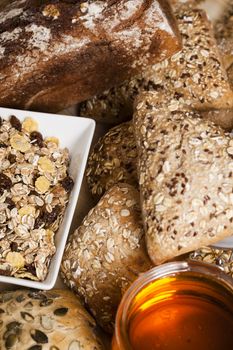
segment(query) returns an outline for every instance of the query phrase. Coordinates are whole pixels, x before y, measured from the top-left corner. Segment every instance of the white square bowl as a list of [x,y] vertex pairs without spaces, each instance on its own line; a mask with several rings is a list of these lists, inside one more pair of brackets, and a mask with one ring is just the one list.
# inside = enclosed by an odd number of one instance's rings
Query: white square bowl
[[55,235],[56,252],[51,261],[48,274],[46,278],[43,282],[34,281],[12,277],[4,276],[0,276],[0,283],[4,283],[18,285],[25,287],[47,290],[51,289],[54,287],[58,274],[66,242],[74,214],[79,195],[88,156],[95,128],[95,124],[94,120],[85,118],[34,112],[24,111],[4,108],[0,108],[0,116],[4,119],[8,119],[11,115],[15,115],[19,120],[23,121],[26,117],[30,117],[36,120],[39,125],[39,131],[42,133],[43,137],[54,136],[60,140],[60,148],[68,147],[71,158],[69,173],[74,181],[74,187],[71,193],[68,206],[67,207],[64,218],[59,229]]

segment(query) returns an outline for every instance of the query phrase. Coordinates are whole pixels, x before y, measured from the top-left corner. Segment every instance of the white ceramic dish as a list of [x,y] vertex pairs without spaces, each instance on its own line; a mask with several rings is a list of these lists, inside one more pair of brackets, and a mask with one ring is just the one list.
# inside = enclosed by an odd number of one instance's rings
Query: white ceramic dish
[[52,260],[49,268],[49,272],[44,282],[38,282],[12,277],[0,276],[0,283],[14,284],[26,287],[47,290],[51,289],[54,287],[58,274],[63,253],[78,199],[87,160],[89,151],[95,128],[95,122],[91,119],[61,115],[16,110],[12,109],[0,108],[0,116],[5,119],[9,119],[9,116],[14,115],[22,121],[27,117],[31,117],[38,121],[39,125],[39,130],[44,137],[49,136],[55,136],[59,138],[61,147],[68,147],[71,157],[71,162],[69,172],[75,183],[63,221],[55,237],[55,241],[57,250]]

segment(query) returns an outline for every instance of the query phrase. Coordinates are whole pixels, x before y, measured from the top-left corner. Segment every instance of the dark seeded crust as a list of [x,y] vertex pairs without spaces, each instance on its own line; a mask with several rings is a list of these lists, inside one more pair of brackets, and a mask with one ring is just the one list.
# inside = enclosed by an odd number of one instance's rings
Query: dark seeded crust
[[88,186],[92,194],[95,198],[99,198],[114,185],[120,182],[130,184],[138,188],[137,173],[137,154],[136,143],[134,135],[133,127],[131,122],[125,122],[111,129],[102,137],[99,140],[92,151],[88,160],[86,175]]
[[221,128],[217,127],[212,123],[201,119],[199,112],[183,111],[179,110],[172,112],[165,107],[158,108],[153,92],[140,95],[134,120],[138,152],[138,172],[140,176],[139,181],[140,187],[148,253],[155,264],[159,264],[174,257],[213,243],[232,235],[233,225],[233,212],[232,208],[233,200],[232,190],[233,182],[233,142],[230,134],[223,132]]
[[0,105],[55,112],[68,106],[86,99],[121,82],[140,71],[151,62],[159,61],[171,55],[180,48],[177,29],[169,6],[162,5],[166,1],[154,0],[136,0],[133,5],[131,0],[86,1],[48,0],[42,2],[38,0],[12,1],[0,11]]
[[[191,109],[195,108],[199,110],[218,109],[224,110],[233,108],[233,94],[228,81],[226,72],[223,66],[217,44],[213,34],[212,26],[204,11],[199,9],[194,9],[187,4],[180,7],[175,13],[183,42],[183,50],[161,63],[148,68],[142,75],[118,87],[112,88],[109,92],[80,104],[80,114],[83,116],[90,116],[94,118],[98,121],[109,123],[116,123],[130,119],[133,112],[133,102],[140,91],[145,90],[156,91],[158,104],[162,101],[171,111],[179,107],[185,106]],[[224,111],[221,111],[221,118],[215,118],[215,122],[224,127],[227,124],[233,127],[233,117],[229,115],[228,110],[224,118]]]
[[42,292],[34,290],[19,290],[11,292],[0,292],[0,312],[1,316],[0,345],[0,349],[14,349],[35,350],[41,349],[45,350],[56,349],[74,349],[97,350],[104,350],[105,348],[102,342],[100,332],[94,320],[88,313],[81,304],[80,299],[68,290],[55,290]]
[[140,273],[148,270],[151,266],[145,246],[145,240],[141,217],[141,210],[139,198],[139,193],[132,186],[125,184],[120,184],[114,186],[103,196],[99,202],[88,214],[83,221],[82,225],[71,235],[64,254],[61,269],[66,284],[83,298],[99,324],[108,332],[113,332],[114,328],[114,322],[117,309],[123,294],[132,282],[137,278]]

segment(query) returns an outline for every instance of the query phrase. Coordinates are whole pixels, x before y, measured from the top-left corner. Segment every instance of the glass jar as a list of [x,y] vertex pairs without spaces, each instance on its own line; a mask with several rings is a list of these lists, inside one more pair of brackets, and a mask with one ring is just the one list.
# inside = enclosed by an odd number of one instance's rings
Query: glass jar
[[118,310],[116,320],[115,333],[112,344],[112,350],[157,350],[226,350],[233,349],[233,280],[217,267],[204,263],[190,261],[186,262],[171,262],[152,269],[137,279],[124,295]]

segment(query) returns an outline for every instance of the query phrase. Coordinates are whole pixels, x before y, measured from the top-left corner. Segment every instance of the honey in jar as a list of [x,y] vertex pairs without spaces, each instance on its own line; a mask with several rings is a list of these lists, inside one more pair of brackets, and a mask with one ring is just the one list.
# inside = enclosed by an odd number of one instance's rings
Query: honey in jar
[[131,287],[123,298],[117,314],[115,334],[112,349],[117,350],[228,350],[233,349],[233,280],[216,267],[206,264],[191,262],[173,262],[151,270],[139,278]]

